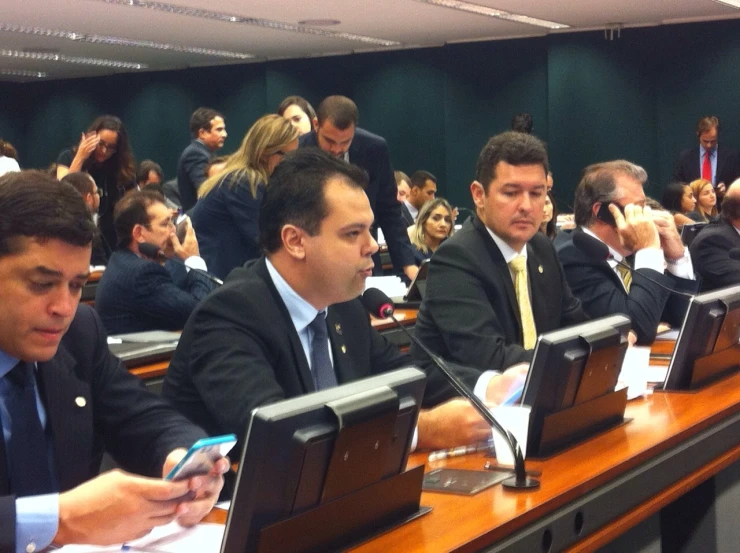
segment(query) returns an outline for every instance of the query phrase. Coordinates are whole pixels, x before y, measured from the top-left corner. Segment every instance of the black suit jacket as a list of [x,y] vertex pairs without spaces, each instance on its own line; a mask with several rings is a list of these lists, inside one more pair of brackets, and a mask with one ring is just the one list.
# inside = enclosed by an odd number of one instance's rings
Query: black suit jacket
[[[233,433],[243,438],[253,408],[315,391],[314,381],[298,336],[287,309],[269,275],[264,258],[260,258],[232,271],[224,285],[206,298],[193,313],[185,327],[165,378],[163,395],[190,419],[214,434]],[[358,299],[328,307],[327,321],[335,370],[339,384],[410,365],[410,359],[371,327],[368,316]]]
[[[676,163],[672,177],[674,182],[680,182],[687,183],[701,178],[700,165],[700,147],[698,146],[682,151]],[[740,176],[740,169],[736,153],[721,145],[717,145],[717,151],[716,184],[723,183],[728,187]]]
[[410,226],[415,224],[415,223],[414,219],[405,203],[401,203],[401,214],[407,226]]
[[[38,362],[38,383],[53,441],[58,484],[61,491],[69,490],[97,475],[104,450],[109,452],[124,469],[147,476],[160,477],[163,464],[168,453],[179,447],[187,447],[206,435],[147,389],[141,380],[128,372],[109,351],[101,321],[90,307],[81,305],[56,354],[49,362]],[[0,439],[0,551],[15,551],[14,497],[10,495],[4,440]]]
[[709,291],[733,285],[740,284],[740,261],[730,258],[729,254],[731,250],[740,248],[740,236],[734,226],[723,220],[717,223],[709,225],[702,229],[692,243],[690,249],[695,269],[702,278],[702,291]]
[[621,312],[629,317],[639,344],[651,344],[655,339],[658,324],[663,320],[676,327],[682,324],[689,302],[687,298],[671,293],[645,278],[640,278],[641,273],[670,288],[689,293],[695,293],[700,285],[697,281],[680,278],[668,272],[662,273],[649,269],[638,269],[633,277],[629,294],[625,290],[619,277],[605,260],[595,261],[591,259],[574,245],[573,236],[584,232],[580,227],[573,231],[568,239],[558,245],[557,252],[569,285],[574,294],[581,302],[586,313],[593,318],[598,318]]
[[[389,150],[385,139],[360,128],[356,128],[349,150],[349,162],[367,171],[369,178],[369,184],[365,190],[375,217],[375,225],[382,229],[393,265],[397,272],[401,272],[405,266],[414,265],[414,257],[407,231],[407,227],[401,217],[401,207],[397,199],[397,189],[391,164]],[[299,142],[300,146],[318,146],[317,138],[314,131],[301,137]],[[379,255],[376,259],[376,268],[379,267]],[[374,236],[378,235],[374,230]]]
[[[501,252],[479,217],[475,216],[465,222],[462,229],[443,243],[431,258],[425,295],[417,319],[415,334],[425,345],[442,358],[464,366],[458,368],[461,377],[472,387],[482,372],[488,370],[503,370],[517,363],[531,361],[533,350],[524,350],[519,310],[511,274]],[[543,233],[536,233],[527,245],[527,265],[534,318],[538,334],[584,321],[587,317],[569,288],[551,242]],[[429,400],[435,402],[434,391],[445,389],[424,353],[412,343],[411,354],[429,371]]]
[[209,161],[212,156],[212,152],[205,144],[195,138],[184,150],[179,159],[177,167],[177,184],[182,207],[183,211],[187,211],[193,207],[197,200],[197,192],[200,186],[206,179],[206,168]]

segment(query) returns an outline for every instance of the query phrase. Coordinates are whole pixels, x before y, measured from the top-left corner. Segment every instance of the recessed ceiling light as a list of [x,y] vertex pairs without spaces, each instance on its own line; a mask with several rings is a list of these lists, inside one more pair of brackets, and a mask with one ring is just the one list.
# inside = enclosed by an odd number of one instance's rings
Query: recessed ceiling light
[[740,0],[714,0],[715,2],[733,7],[740,9]]
[[128,62],[87,57],[68,56],[61,54],[52,53],[30,52],[2,49],[0,52],[0,56],[7,57],[40,61],[53,61],[57,62],[105,67],[120,69],[147,69],[148,65],[141,63]]
[[299,25],[306,26],[318,27],[327,26],[335,26],[341,23],[339,20],[331,19],[309,19],[303,20],[298,22]]
[[181,46],[151,41],[141,41],[112,36],[92,34],[87,34],[69,31],[36,27],[28,27],[4,23],[0,23],[0,31],[52,37],[66,39],[81,42],[119,46],[148,48],[160,50],[234,59],[253,59],[255,55],[219,50],[186,46]]
[[416,0],[420,2],[437,6],[444,7],[467,12],[520,23],[552,29],[561,29],[570,28],[570,26],[563,24],[535,18],[524,15],[509,12],[460,0]]
[[117,5],[145,8],[173,14],[212,20],[242,24],[283,31],[320,36],[388,47],[401,46],[401,42],[354,34],[334,31],[259,18],[247,17],[215,11],[189,7],[152,0],[93,0],[100,2]]
[[26,70],[19,69],[15,70],[8,69],[4,69],[0,71],[0,75],[6,76],[10,76],[30,78],[43,78],[47,77],[47,72]]

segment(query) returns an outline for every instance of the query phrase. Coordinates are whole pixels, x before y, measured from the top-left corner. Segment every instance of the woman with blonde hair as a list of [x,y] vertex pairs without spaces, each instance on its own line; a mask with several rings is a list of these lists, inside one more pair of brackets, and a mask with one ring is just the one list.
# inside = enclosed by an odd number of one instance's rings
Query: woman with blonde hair
[[716,222],[718,219],[717,200],[714,188],[710,181],[703,179],[699,179],[692,181],[689,185],[696,200],[696,212],[700,217],[702,222]]
[[408,228],[409,238],[415,250],[415,259],[417,266],[424,260],[429,258],[437,250],[441,243],[454,233],[453,209],[447,200],[443,198],[436,198],[425,203],[418,215],[416,223]]
[[258,221],[260,204],[270,176],[285,154],[296,149],[298,145],[298,132],[289,121],[276,114],[270,114],[259,118],[247,132],[238,150],[228,157],[222,170],[205,181],[198,190],[198,200],[191,213],[192,224],[197,234],[201,256],[206,262],[210,272],[223,279],[231,270],[260,255]]

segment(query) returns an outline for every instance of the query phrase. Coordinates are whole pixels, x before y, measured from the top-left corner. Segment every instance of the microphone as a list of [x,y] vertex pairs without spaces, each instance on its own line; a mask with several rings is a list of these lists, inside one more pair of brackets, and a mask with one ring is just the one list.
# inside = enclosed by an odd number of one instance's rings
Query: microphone
[[505,437],[514,457],[514,476],[503,481],[502,485],[508,489],[518,490],[538,488],[540,484],[538,480],[529,477],[525,469],[525,461],[520,447],[514,435],[503,427],[493,416],[487,407],[448,366],[444,360],[429,350],[423,343],[410,333],[394,316],[394,306],[392,301],[385,293],[375,288],[368,288],[360,298],[365,309],[373,315],[382,318],[388,317],[417,345],[428,355],[457,392],[471,402],[473,406],[488,423]]
[[220,279],[203,270],[187,266],[184,262],[176,257],[169,258],[154,244],[144,242],[139,244],[139,252],[143,255],[156,260],[169,260],[186,267],[188,269],[196,272],[204,276],[219,286],[223,285],[223,281]]
[[[655,284],[661,288],[673,294],[679,295],[689,299],[693,299],[695,295],[673,289],[651,277],[642,273],[639,273],[628,264],[618,260],[612,256],[607,245],[599,240],[583,232],[574,232],[572,237],[574,245],[582,252],[592,260],[597,261],[607,261],[611,260],[630,271],[630,273],[633,277],[637,276]],[[740,257],[740,249],[738,249],[738,254]]]

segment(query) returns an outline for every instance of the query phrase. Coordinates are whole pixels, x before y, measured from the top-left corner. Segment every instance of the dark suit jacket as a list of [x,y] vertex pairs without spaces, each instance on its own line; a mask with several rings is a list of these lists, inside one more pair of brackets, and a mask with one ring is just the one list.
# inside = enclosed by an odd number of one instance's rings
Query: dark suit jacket
[[230,177],[213,189],[195,205],[190,215],[197,237],[201,255],[206,262],[210,272],[222,279],[226,278],[232,269],[242,266],[246,261],[260,257],[259,236],[259,212],[264,190],[263,186],[258,187],[256,198],[252,196],[249,182],[243,178],[232,187]]
[[141,258],[129,250],[125,249],[114,252],[98,284],[96,292],[95,307],[102,319],[109,334],[116,334],[159,329],[179,330],[183,328],[187,319],[199,301],[214,288],[215,284],[196,271],[188,271],[179,264],[168,262],[165,267],[154,261]]
[[[460,230],[442,244],[431,258],[425,295],[417,319],[415,334],[427,347],[446,360],[466,366],[457,368],[461,376],[472,388],[482,372],[488,370],[503,370],[517,363],[531,361],[533,350],[524,350],[519,310],[510,271],[499,249],[478,217],[474,216],[466,222]],[[538,334],[584,321],[588,318],[569,288],[552,244],[544,234],[537,232],[527,245],[527,265],[534,318]],[[445,389],[437,381],[437,370],[432,370],[426,355],[412,343],[411,353],[426,369],[430,369],[428,389]]]
[[568,282],[573,293],[582,303],[584,311],[592,318],[598,318],[621,312],[629,317],[639,344],[651,344],[655,339],[658,324],[662,321],[681,327],[689,302],[687,298],[673,294],[639,275],[643,274],[661,283],[666,287],[693,294],[698,290],[699,282],[677,277],[666,271],[665,275],[650,269],[638,269],[633,277],[629,294],[625,290],[619,277],[605,260],[595,261],[591,259],[574,245],[572,237],[584,231],[580,227],[571,232],[571,237],[556,248]]
[[212,156],[212,152],[205,144],[195,138],[184,150],[179,159],[177,167],[177,182],[183,211],[187,211],[193,207],[197,200],[197,191],[206,178],[206,169],[208,162]]
[[711,224],[702,229],[692,243],[690,249],[695,269],[702,278],[702,291],[709,291],[733,285],[740,284],[740,261],[730,258],[729,254],[731,250],[740,248],[740,235],[731,224],[723,220],[719,223]]
[[[349,162],[366,170],[370,178],[366,190],[375,218],[375,225],[382,229],[394,268],[401,273],[404,266],[414,265],[414,258],[407,232],[407,227],[401,217],[400,204],[397,200],[397,190],[388,147],[384,138],[357,127],[349,151]],[[315,131],[302,136],[299,140],[300,146],[318,146]],[[379,268],[379,255],[376,259],[376,268]]]
[[[215,434],[232,432],[242,437],[250,419],[251,410],[259,406],[315,391],[314,381],[297,333],[286,308],[269,275],[263,257],[231,272],[226,284],[205,299],[196,309],[185,327],[165,378],[163,395],[190,419]],[[410,360],[371,327],[367,313],[357,299],[328,307],[327,321],[335,370],[339,384],[410,365]]]
[[407,227],[415,224],[415,223],[414,219],[405,203],[401,203],[401,214],[407,226]]
[[[672,178],[674,182],[679,182],[688,183],[694,180],[701,178],[700,165],[700,147],[698,146],[682,151],[675,166]],[[738,160],[735,152],[721,145],[717,145],[717,162],[715,184],[724,183],[728,188],[740,175],[740,167],[738,167]]]
[[[69,490],[97,475],[104,450],[109,452],[124,469],[147,476],[160,477],[163,464],[168,453],[179,447],[187,448],[206,434],[192,425],[157,396],[146,390],[141,380],[129,373],[109,351],[101,321],[90,307],[81,305],[56,354],[50,361],[38,363],[38,382],[53,440],[58,484],[61,491]],[[0,439],[0,551],[15,551],[14,497],[10,496],[4,440]]]

